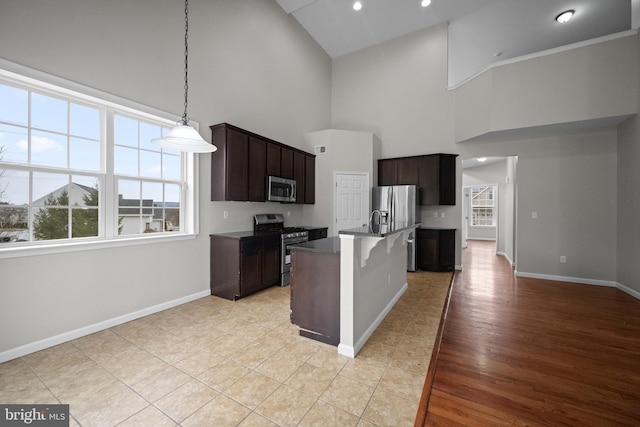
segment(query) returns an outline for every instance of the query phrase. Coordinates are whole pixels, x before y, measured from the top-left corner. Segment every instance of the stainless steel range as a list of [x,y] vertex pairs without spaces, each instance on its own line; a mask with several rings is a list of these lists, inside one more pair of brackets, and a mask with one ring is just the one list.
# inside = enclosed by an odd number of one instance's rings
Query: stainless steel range
[[281,264],[280,269],[281,277],[280,286],[287,286],[290,282],[291,258],[291,252],[288,246],[297,243],[306,242],[308,239],[308,233],[304,228],[294,227],[284,227],[284,216],[281,214],[259,214],[254,216],[254,233],[279,233],[281,237]]

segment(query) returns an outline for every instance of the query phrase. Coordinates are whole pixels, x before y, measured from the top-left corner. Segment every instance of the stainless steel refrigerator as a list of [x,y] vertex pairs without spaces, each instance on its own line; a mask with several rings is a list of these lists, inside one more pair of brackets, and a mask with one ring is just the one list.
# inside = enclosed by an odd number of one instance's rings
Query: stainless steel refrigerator
[[[418,199],[418,189],[416,185],[401,185],[399,186],[387,186],[373,187],[372,192],[372,210],[380,212],[380,223],[394,223],[399,227],[414,224],[420,221],[420,209]],[[408,240],[407,271],[416,271],[416,247],[415,230],[413,230]]]

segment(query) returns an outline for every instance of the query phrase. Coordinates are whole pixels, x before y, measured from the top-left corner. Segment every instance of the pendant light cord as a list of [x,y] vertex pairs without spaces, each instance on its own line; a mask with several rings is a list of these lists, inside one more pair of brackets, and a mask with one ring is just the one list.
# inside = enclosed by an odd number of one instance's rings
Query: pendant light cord
[[185,31],[184,44],[185,48],[184,57],[184,71],[185,75],[184,82],[184,112],[182,118],[182,124],[187,125],[189,120],[187,112],[188,100],[188,31],[189,27],[188,14],[188,0],[185,0]]

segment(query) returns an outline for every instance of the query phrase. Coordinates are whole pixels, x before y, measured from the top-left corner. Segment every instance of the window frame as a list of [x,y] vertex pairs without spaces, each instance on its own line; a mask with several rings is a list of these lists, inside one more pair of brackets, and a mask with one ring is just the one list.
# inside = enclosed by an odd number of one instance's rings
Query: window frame
[[[496,196],[497,186],[494,184],[488,184],[486,185],[479,185],[473,186],[469,188],[469,207],[470,211],[469,220],[469,226],[476,227],[496,227]],[[490,189],[492,197],[491,198],[491,205],[474,206],[473,201],[474,200],[473,195],[475,189]],[[474,216],[474,209],[491,209],[492,214],[491,219],[491,224],[474,224],[475,217]]]
[[[105,109],[100,113],[107,115],[101,119],[105,125],[101,137],[106,143],[101,144],[102,158],[101,170],[93,175],[99,177],[101,213],[99,217],[99,237],[53,240],[34,241],[19,245],[0,245],[0,259],[12,258],[127,246],[195,239],[199,233],[198,172],[198,158],[195,153],[181,153],[181,166],[183,174],[181,179],[182,189],[180,200],[182,215],[180,232],[119,235],[111,233],[118,217],[118,207],[116,189],[118,175],[114,173],[114,138],[113,133],[114,115],[120,114],[140,120],[147,120],[171,127],[181,120],[178,116],[92,88],[11,62],[0,58],[0,78],[2,82],[29,88],[38,92]],[[33,171],[38,170],[38,165],[6,163],[12,168]],[[126,180],[148,180],[147,177],[124,176]],[[74,174],[74,169],[60,169],[60,173]],[[199,123],[191,121],[190,125],[198,129]]]

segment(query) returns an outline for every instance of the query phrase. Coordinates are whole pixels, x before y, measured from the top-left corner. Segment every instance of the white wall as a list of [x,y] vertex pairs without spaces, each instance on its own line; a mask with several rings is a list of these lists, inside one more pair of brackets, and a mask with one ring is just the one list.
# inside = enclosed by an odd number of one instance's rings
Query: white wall
[[377,148],[376,139],[372,133],[368,132],[346,131],[334,129],[323,130],[306,134],[307,151],[313,152],[315,146],[326,146],[326,153],[316,155],[316,204],[304,207],[305,222],[312,225],[327,226],[329,236],[338,235],[335,229],[334,214],[335,206],[333,182],[334,183],[334,172],[361,172],[369,174],[369,183],[375,186],[374,167],[377,163],[375,155]]
[[[559,278],[581,278],[610,283],[616,278],[616,154],[617,132],[613,127],[537,135],[528,128],[465,143],[456,143],[458,129],[479,128],[472,114],[458,115],[462,99],[456,95],[462,88],[447,93],[446,62],[446,26],[421,31],[334,60],[332,111],[334,125],[344,129],[368,130],[381,138],[382,158],[443,152],[458,154],[458,185],[457,206],[422,208],[422,221],[428,226],[450,226],[459,228],[461,224],[461,160],[475,157],[518,156],[517,168],[518,191],[517,246],[513,247],[519,272]],[[618,68],[618,63],[608,62],[621,46],[612,41],[595,48],[596,54],[579,52],[594,61],[595,70],[587,74],[589,83],[596,86],[592,94],[600,93],[611,80],[605,70]],[[607,93],[601,106],[597,98],[589,99],[589,104],[578,109],[588,121],[596,114],[629,111],[628,93],[623,95],[619,109]],[[553,55],[553,67],[564,76],[564,69],[573,69],[576,53],[570,51]],[[515,77],[518,70],[525,70],[528,76],[536,71],[526,71],[526,62],[506,65],[498,73]],[[480,111],[487,100],[477,94],[468,98]],[[627,80],[629,70],[638,69],[627,57],[622,63]],[[630,44],[638,42],[621,39],[624,53],[631,54]],[[516,117],[518,126],[529,126],[528,117]],[[458,233],[456,264],[460,264],[460,233]],[[564,120],[581,120],[580,114],[560,117]],[[445,218],[433,219],[433,211],[445,212]],[[540,213],[537,222],[530,222],[533,209]],[[598,206],[591,204],[593,192],[600,197]],[[637,94],[637,83],[625,89]],[[567,264],[559,264],[560,254],[567,257]],[[507,96],[501,87],[498,93]],[[506,117],[507,112],[502,110],[501,117]]]
[[[638,260],[640,260],[640,167],[640,122],[637,115],[619,126],[618,162],[617,191],[618,228],[617,233],[617,283],[635,292],[636,297],[640,297],[640,274],[638,274]],[[638,54],[635,58],[640,58],[640,41],[637,45]],[[640,110],[640,96],[638,96],[637,103]],[[640,76],[638,76],[639,82],[640,86]]]
[[[0,261],[0,353],[41,340],[171,301],[207,292],[209,286],[208,233],[251,229],[253,214],[261,212],[291,212],[291,224],[302,222],[302,206],[257,203],[209,202],[210,156],[200,155],[200,234],[196,240],[21,258]],[[276,2],[259,0],[191,0],[190,6],[189,61],[189,115],[201,124],[201,134],[210,141],[209,125],[225,121],[302,149],[304,132],[330,127],[331,60],[293,18],[285,14]],[[183,109],[183,67],[184,3],[178,0],[86,0],[24,1],[0,0],[0,57],[33,68],[178,115]],[[224,209],[229,211],[229,221],[222,220]]]
[[635,56],[636,35],[628,35],[619,38],[550,54],[495,67],[456,90],[455,137],[456,142],[468,140],[488,133],[540,127],[556,127],[562,124],[607,118],[628,116],[637,112],[636,102],[638,66]]

